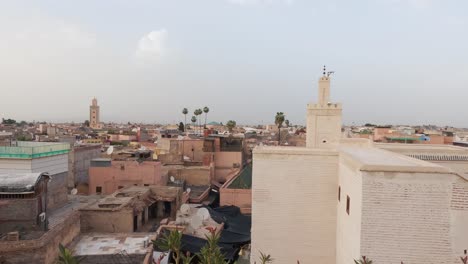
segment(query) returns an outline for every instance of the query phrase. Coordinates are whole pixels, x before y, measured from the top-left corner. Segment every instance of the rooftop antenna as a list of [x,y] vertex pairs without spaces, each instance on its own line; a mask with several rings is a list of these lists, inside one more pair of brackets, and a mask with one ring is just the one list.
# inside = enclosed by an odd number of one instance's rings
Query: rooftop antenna
[[329,71],[327,72],[326,70],[326,66],[324,64],[323,71],[323,76],[329,77],[335,72],[333,71]]

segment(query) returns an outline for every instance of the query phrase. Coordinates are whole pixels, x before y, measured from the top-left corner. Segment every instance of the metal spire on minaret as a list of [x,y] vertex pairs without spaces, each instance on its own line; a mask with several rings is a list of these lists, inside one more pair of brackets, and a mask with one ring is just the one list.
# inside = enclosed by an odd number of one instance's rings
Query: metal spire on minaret
[[326,67],[324,64],[323,69],[323,76],[326,76]]

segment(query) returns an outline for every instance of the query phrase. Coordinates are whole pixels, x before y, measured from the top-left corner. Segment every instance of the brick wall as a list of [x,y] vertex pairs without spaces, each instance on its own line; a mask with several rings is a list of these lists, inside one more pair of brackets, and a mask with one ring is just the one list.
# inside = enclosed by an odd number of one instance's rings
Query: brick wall
[[371,172],[363,172],[362,217],[361,246],[361,254],[368,256],[376,263],[382,264],[405,263],[457,263],[452,251],[450,232],[451,225],[450,212],[450,206],[452,183],[457,176],[446,174],[411,173]]
[[464,255],[464,251],[468,249],[468,230],[467,226],[468,220],[468,182],[460,177],[452,186],[452,195],[450,204],[451,228],[451,232],[450,232],[452,244],[452,249],[454,257],[458,261],[458,256]]

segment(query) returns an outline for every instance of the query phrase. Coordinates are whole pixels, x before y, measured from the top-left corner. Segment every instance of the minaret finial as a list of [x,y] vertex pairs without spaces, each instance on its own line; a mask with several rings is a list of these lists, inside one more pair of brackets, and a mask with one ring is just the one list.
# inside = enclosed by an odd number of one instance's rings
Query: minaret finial
[[323,71],[323,76],[327,75],[326,74],[326,67],[324,64]]

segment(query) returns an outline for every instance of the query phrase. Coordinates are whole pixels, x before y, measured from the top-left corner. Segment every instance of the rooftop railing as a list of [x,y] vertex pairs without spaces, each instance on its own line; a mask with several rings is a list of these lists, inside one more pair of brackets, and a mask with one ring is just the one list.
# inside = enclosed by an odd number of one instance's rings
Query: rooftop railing
[[70,145],[67,143],[61,143],[39,142],[32,142],[18,141],[12,146],[0,146],[0,158],[26,159],[30,159],[51,156],[65,154],[70,151]]

